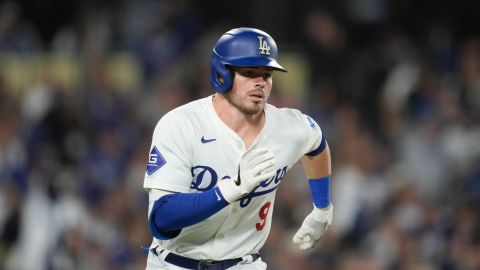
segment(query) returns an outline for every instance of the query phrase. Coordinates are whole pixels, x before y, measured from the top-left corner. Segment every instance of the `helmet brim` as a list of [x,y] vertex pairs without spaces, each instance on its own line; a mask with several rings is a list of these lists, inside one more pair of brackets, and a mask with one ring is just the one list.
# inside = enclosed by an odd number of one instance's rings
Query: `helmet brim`
[[229,61],[225,61],[224,64],[227,65],[235,67],[269,67],[277,71],[285,72],[289,72],[279,64],[275,59],[267,58],[252,57],[248,57],[246,58],[230,59]]

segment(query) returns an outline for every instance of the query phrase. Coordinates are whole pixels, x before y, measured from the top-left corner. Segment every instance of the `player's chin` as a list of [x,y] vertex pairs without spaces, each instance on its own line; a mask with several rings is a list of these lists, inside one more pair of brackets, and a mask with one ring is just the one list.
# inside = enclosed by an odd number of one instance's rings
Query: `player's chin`
[[246,106],[245,106],[243,111],[247,114],[252,115],[258,114],[258,113],[262,112],[265,106],[265,103],[263,102],[256,103],[255,101],[255,103],[251,103]]

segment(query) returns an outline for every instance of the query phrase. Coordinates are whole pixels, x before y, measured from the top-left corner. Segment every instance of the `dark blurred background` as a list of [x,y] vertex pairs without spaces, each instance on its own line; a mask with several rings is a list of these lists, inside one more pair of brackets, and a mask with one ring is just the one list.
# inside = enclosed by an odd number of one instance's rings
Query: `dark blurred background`
[[388,0],[273,1],[189,1],[185,0],[133,1],[43,1],[0,1],[0,269],[144,269],[146,258],[139,247],[150,245],[151,237],[147,228],[147,195],[142,188],[151,136],[156,122],[166,111],[191,100],[213,93],[208,82],[210,53],[215,41],[227,30],[241,26],[261,28],[274,36],[280,50],[280,62],[290,70],[288,74],[275,74],[271,104],[298,108],[315,118],[323,128],[332,151],[333,162],[332,195],[335,211],[333,226],[315,250],[299,252],[290,239],[312,207],[307,182],[300,166],[293,167],[278,190],[271,233],[262,254],[272,270],[365,269],[480,269],[480,2],[474,0],[438,1]]

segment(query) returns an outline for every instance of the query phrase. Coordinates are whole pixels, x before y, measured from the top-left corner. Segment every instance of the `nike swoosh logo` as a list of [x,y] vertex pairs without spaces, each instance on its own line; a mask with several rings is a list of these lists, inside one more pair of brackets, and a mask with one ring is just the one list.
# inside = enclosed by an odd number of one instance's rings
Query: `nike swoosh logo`
[[239,167],[238,172],[237,179],[234,180],[234,183],[238,186],[240,186],[241,182],[240,175],[240,169]]
[[204,136],[202,136],[201,141],[201,143],[205,144],[211,142],[215,141],[217,139],[205,139]]
[[221,201],[221,198],[215,189],[215,194],[217,198],[217,201]]

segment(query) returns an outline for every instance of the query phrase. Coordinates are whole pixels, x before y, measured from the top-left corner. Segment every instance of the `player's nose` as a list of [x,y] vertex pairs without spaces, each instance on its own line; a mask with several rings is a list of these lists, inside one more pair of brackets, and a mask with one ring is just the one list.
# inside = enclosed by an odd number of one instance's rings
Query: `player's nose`
[[265,86],[267,81],[267,79],[262,76],[259,76],[255,78],[255,81],[256,87],[262,88],[262,90]]

